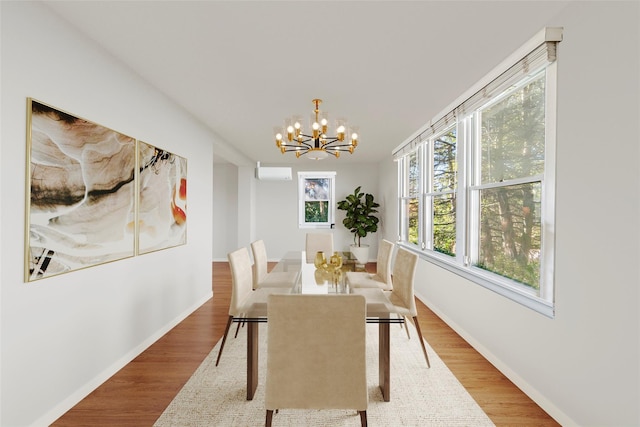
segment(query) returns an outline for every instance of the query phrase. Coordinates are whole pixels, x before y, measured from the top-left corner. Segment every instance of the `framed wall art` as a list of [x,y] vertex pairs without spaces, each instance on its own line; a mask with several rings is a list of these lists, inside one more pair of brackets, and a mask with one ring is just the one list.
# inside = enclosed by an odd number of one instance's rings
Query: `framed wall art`
[[187,218],[187,160],[184,158],[141,141],[138,141],[138,183],[138,228],[137,239],[138,255],[175,246],[186,244]]
[[32,99],[28,97],[27,132],[27,173],[25,251],[25,281],[32,281],[132,256],[135,254],[135,201],[136,139]]

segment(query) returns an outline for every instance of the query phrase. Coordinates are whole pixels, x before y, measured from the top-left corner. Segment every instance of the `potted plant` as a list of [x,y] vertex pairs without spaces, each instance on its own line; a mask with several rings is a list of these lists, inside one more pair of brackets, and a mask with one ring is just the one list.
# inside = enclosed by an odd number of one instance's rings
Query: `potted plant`
[[364,264],[368,261],[369,245],[365,245],[361,244],[361,238],[365,237],[369,234],[377,231],[379,219],[376,215],[379,204],[374,201],[374,195],[359,191],[362,187],[358,186],[353,193],[348,195],[345,200],[339,201],[337,205],[338,209],[346,211],[346,215],[343,221],[344,226],[354,235],[354,244],[350,246],[352,254],[355,256],[360,264]]

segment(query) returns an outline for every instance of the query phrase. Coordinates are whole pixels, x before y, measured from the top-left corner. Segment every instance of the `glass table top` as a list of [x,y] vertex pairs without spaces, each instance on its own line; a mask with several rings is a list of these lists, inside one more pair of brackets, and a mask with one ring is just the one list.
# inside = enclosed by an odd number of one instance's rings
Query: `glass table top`
[[243,316],[234,318],[234,321],[267,321],[267,305],[268,295],[274,293],[283,294],[333,294],[337,295],[355,293],[364,295],[367,303],[367,321],[371,323],[400,323],[404,321],[402,317],[397,315],[387,297],[382,290],[373,288],[363,288],[351,289],[345,279],[346,274],[343,261],[343,268],[337,271],[317,269],[314,264],[306,263],[305,251],[291,251],[286,254],[271,271],[276,272],[295,272],[299,275],[294,287],[265,287],[254,290],[243,304]]

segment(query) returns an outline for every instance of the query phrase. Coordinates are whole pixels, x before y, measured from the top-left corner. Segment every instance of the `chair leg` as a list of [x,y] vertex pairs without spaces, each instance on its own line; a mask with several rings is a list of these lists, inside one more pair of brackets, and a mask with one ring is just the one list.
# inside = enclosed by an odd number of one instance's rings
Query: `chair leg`
[[367,417],[366,410],[364,411],[358,411],[360,415],[361,423],[361,427],[367,427]]
[[405,320],[404,325],[408,339],[410,339],[410,334],[407,321],[406,322],[407,318],[405,317],[402,318]]
[[430,368],[430,364],[426,348],[422,334],[420,328],[417,316],[413,317],[414,326],[416,327],[417,333],[419,337],[427,364],[428,368]]
[[244,326],[244,322],[238,322],[237,328],[235,333],[234,338],[238,338],[237,337],[241,324]]
[[273,410],[267,410],[266,413],[266,417],[265,426],[267,427],[271,427],[272,425]]
[[233,316],[229,316],[228,320],[223,337],[219,351],[218,357],[217,358],[216,365],[217,367],[225,344],[229,329],[233,319]]
[[[399,323],[400,328],[402,329],[406,327],[406,320],[405,317],[400,315],[401,314],[397,314],[397,318],[400,319],[404,319],[405,321],[403,323]],[[407,334],[410,340],[409,334],[409,332],[407,329]]]

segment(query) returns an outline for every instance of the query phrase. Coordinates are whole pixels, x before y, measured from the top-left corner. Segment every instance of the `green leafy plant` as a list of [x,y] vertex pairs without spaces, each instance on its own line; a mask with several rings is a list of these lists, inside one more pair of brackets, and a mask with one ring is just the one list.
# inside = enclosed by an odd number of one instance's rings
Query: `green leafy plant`
[[354,193],[348,195],[345,200],[339,201],[337,205],[338,209],[346,211],[346,216],[343,221],[344,226],[350,230],[354,235],[354,244],[361,247],[361,238],[366,237],[368,233],[372,233],[377,231],[379,219],[374,214],[378,212],[377,209],[380,205],[374,201],[374,196],[371,194],[360,192],[360,186],[355,189]]

